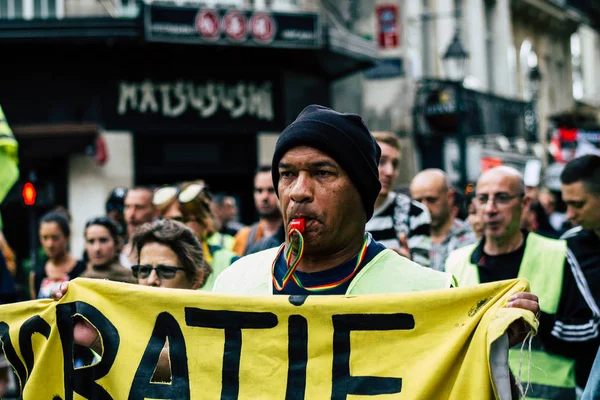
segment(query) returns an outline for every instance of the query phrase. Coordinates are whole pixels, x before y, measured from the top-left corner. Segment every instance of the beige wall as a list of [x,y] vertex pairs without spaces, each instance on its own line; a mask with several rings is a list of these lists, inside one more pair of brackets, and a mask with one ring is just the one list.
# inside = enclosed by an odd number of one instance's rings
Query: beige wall
[[262,132],[258,134],[257,144],[258,150],[258,159],[257,163],[259,167],[260,166],[271,165],[272,159],[276,144],[279,134],[274,132]]
[[118,186],[130,187],[134,182],[132,133],[127,132],[103,132],[102,136],[106,143],[108,151],[108,162],[102,166],[98,165],[93,157],[82,155],[72,156],[69,161],[68,182],[68,197],[69,209],[72,215],[72,228],[71,249],[75,257],[80,257],[84,250],[84,240],[83,236],[85,222],[90,218],[105,214],[105,201],[112,189]]
[[521,15],[512,14],[512,29],[517,58],[519,97],[523,96],[524,90],[522,74],[527,73],[528,65],[522,65],[519,55],[521,48],[525,40],[529,40],[532,44],[538,59],[538,65],[542,75],[542,79],[537,107],[539,123],[539,142],[547,146],[548,116],[561,111],[565,111],[574,107],[570,44],[570,37],[576,27],[573,23],[548,22],[544,24],[534,23]]

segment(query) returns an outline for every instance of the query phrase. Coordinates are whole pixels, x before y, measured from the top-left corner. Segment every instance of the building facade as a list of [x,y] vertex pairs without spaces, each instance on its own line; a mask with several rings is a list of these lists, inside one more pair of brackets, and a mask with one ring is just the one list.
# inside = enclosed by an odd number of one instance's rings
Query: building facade
[[[34,178],[42,191],[36,216],[59,204],[67,207],[72,215],[72,250],[77,257],[83,252],[83,228],[87,218],[104,214],[104,201],[112,188],[120,186],[173,184],[184,180],[205,179],[213,192],[227,192],[238,198],[244,223],[255,219],[252,192],[253,173],[258,165],[268,164],[279,132],[308,104],[332,105],[331,86],[335,80],[372,64],[377,50],[370,42],[350,33],[343,24],[335,24],[335,12],[326,12],[317,1],[270,1],[201,3],[121,1],[9,1],[11,7],[1,11],[0,41],[5,61],[0,102],[21,146],[20,163],[22,180]],[[18,200],[19,185],[3,205],[2,212],[8,238],[20,255],[28,255],[27,236],[36,235],[23,222],[27,214]]]
[[[466,158],[467,181],[475,180],[481,171],[481,160],[496,159],[499,153],[511,154],[507,163],[523,169],[528,159],[538,158],[547,163],[546,154],[553,131],[552,118],[555,114],[571,110],[579,103],[592,104],[597,96],[597,63],[600,52],[598,45],[598,6],[592,1],[520,0],[372,0],[360,3],[356,13],[361,36],[373,38],[379,45],[382,65],[372,71],[360,73],[338,84],[340,91],[351,94],[358,85],[363,93],[357,101],[341,96],[338,108],[361,112],[372,129],[395,131],[406,143],[401,183],[407,183],[419,167],[441,167],[448,171],[457,183],[460,178],[460,158]],[[444,55],[455,37],[459,38],[463,48],[468,52],[463,83],[459,91],[451,78],[444,62]],[[380,41],[386,34],[385,10],[392,10],[395,23],[396,40]],[[572,50],[573,37],[579,44],[579,54],[575,59]],[[540,72],[541,82],[535,82],[531,72],[535,69]]]

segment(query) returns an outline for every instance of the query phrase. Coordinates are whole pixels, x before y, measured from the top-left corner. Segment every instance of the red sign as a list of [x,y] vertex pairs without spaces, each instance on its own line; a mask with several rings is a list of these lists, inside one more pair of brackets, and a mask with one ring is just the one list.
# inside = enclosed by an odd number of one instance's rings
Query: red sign
[[273,41],[275,35],[276,29],[276,24],[274,19],[270,15],[261,13],[255,13],[250,19],[250,28],[251,34],[254,40],[261,43],[269,43]]
[[376,18],[378,27],[377,32],[377,38],[379,49],[389,49],[398,48],[400,40],[399,27],[399,14],[398,7],[393,4],[386,4],[384,5],[380,5],[376,7]]
[[198,13],[196,17],[195,24],[196,29],[204,39],[211,40],[218,40],[220,33],[220,23],[218,14],[212,10],[203,10]]
[[482,157],[481,160],[481,172],[484,172],[495,167],[497,167],[502,165],[502,161],[500,158],[490,157]]
[[233,10],[228,12],[223,19],[223,27],[225,32],[229,39],[235,42],[242,42],[246,40],[247,33],[247,22],[245,17],[242,13],[238,11]]

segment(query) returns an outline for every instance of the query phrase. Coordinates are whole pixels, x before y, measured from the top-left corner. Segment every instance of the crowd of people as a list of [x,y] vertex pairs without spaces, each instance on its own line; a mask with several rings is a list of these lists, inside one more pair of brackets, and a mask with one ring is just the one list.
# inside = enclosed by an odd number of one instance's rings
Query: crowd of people
[[[575,399],[586,386],[599,345],[600,301],[600,156],[584,156],[567,163],[561,177],[566,213],[557,213],[554,194],[542,188],[526,187],[518,170],[503,165],[483,172],[469,194],[453,186],[445,171],[427,168],[415,175],[406,191],[395,190],[403,150],[396,134],[370,131],[358,115],[340,113],[321,106],[309,106],[279,135],[271,166],[260,166],[254,175],[254,200],[259,219],[250,226],[239,225],[235,198],[224,194],[212,194],[203,180],[183,182],[167,186],[116,188],[106,202],[106,215],[91,218],[85,225],[85,253],[82,257],[69,253],[70,222],[67,210],[54,210],[40,218],[39,233],[42,252],[37,268],[30,272],[30,298],[61,298],[69,288],[67,282],[78,277],[105,279],[142,285],[248,295],[307,295],[392,293],[460,287],[520,277],[528,278],[532,293],[519,293],[506,305],[533,311],[541,324],[533,345],[529,396],[546,399]],[[76,342],[99,353],[99,333],[83,319],[74,324]],[[288,236],[292,219],[304,219],[304,251],[292,271],[286,253],[299,254],[292,236]],[[508,337],[511,347],[522,341],[528,331],[521,320],[509,328]],[[156,380],[168,374],[167,350],[155,372]],[[510,350],[511,367],[519,363],[519,352]],[[518,396],[518,388],[513,379],[512,396]],[[586,396],[594,389],[599,397],[598,389],[588,385]]]

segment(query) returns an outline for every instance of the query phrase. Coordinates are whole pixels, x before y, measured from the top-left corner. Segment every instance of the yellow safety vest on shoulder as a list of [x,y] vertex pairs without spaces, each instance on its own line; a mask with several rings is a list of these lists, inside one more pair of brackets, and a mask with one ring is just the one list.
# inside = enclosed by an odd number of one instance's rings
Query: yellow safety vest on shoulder
[[[561,296],[566,249],[566,242],[547,238],[534,233],[529,233],[527,237],[524,254],[519,270],[518,277],[527,279],[530,283],[531,292],[538,296],[541,311],[550,314],[556,314]],[[543,351],[540,341],[535,339],[536,345],[532,351],[531,366],[527,367],[528,357],[524,355],[521,370],[526,372],[529,367],[530,388],[527,399],[575,399],[575,383],[574,360]],[[480,283],[478,266],[471,262],[472,255],[479,242],[451,252],[446,261],[446,272],[452,273],[458,281],[459,286],[473,286]],[[521,362],[520,345],[518,349],[511,349],[509,353],[509,363],[513,372],[518,373]],[[522,380],[527,381],[526,375]]]
[[[448,289],[457,283],[452,275],[423,267],[401,256],[389,249],[385,249],[376,255],[370,262],[366,264],[352,280],[346,293],[348,295],[398,293],[405,293],[418,291]],[[273,295],[273,287],[271,270],[272,264],[278,253],[279,248],[273,248],[242,257],[221,273],[214,285],[214,292],[244,295]]]
[[232,250],[235,243],[235,239],[232,235],[225,234],[218,232],[216,232],[210,236],[206,239],[207,243],[211,246],[218,246],[228,250]]

